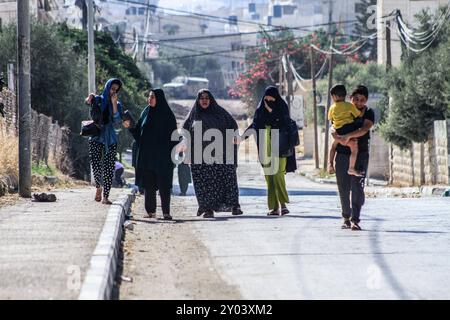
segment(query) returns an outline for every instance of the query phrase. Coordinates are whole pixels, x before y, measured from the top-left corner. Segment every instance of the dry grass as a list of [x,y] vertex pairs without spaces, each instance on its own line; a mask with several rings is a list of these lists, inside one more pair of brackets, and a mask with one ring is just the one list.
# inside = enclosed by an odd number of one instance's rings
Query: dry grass
[[0,176],[8,177],[14,181],[18,181],[18,176],[19,172],[18,167],[18,138],[10,133],[4,132],[3,133],[1,129],[0,134]]

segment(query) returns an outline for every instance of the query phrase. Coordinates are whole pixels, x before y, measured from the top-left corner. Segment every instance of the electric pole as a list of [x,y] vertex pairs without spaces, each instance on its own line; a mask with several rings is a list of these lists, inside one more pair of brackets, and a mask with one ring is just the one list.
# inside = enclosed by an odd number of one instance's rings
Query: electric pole
[[315,168],[319,170],[319,160],[318,139],[318,134],[317,113],[317,93],[316,88],[315,73],[314,60],[313,53],[313,49],[314,48],[310,47],[310,55],[311,71],[311,75],[313,90],[313,110],[314,132],[314,150]]
[[390,21],[386,21],[386,25],[385,29],[386,33],[386,69],[387,71],[391,69],[392,65],[392,61],[391,44],[391,38]]
[[95,68],[95,62],[94,39],[94,7],[93,0],[87,0],[88,18],[88,83],[89,93],[96,93]]
[[287,71],[287,93],[288,99],[287,99],[289,110],[290,113],[292,105],[294,93],[293,92],[293,80],[294,82],[293,75],[292,66],[288,55],[287,57],[287,66],[288,64]]
[[[87,1],[87,19],[88,29],[87,27],[88,35],[88,87],[89,93],[96,93],[95,67],[95,62],[94,39],[94,9],[93,0],[84,0]],[[92,186],[94,183],[94,177],[92,173],[93,172],[92,163],[90,166],[90,179]]]
[[280,49],[279,56],[279,67],[278,65],[279,70],[279,74],[278,89],[281,95],[282,95],[283,89],[283,85],[284,79],[283,75],[284,71],[283,64],[283,59],[284,55]]
[[[325,132],[324,153],[324,159],[323,166],[324,170],[326,170],[328,161],[329,131],[329,126],[328,113],[330,108],[331,102],[331,96],[330,91],[332,86],[333,76],[333,53],[332,49],[334,45],[334,37],[331,41],[330,49],[329,64],[328,90],[327,107],[326,105],[325,116]],[[330,159],[330,161],[334,161],[334,159]]]
[[[385,31],[386,33],[386,71],[389,72],[392,66],[391,44],[391,38],[390,21],[386,21]],[[394,163],[393,156],[393,145],[394,144],[390,143],[389,152],[389,183],[392,184],[393,182],[393,161]],[[390,106],[391,102],[389,98],[389,102],[388,109],[390,113]]]
[[18,25],[17,29],[18,39],[17,47],[18,57],[18,94],[19,116],[19,196],[26,198],[31,198],[31,108],[30,85],[30,28],[29,5],[29,1],[17,1],[17,21]]

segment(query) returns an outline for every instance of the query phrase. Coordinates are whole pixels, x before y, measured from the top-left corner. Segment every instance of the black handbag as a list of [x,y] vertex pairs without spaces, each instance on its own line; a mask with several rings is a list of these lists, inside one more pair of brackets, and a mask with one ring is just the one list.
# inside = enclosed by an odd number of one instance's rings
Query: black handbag
[[279,135],[279,152],[281,157],[288,157],[294,154],[294,148],[300,144],[297,124],[294,120],[290,119],[288,123],[288,126],[280,130]]
[[101,104],[101,100],[93,98],[90,107],[90,114],[91,120],[82,121],[80,135],[87,137],[91,137],[100,135],[101,130],[103,121],[102,117]]
[[88,120],[86,121],[82,121],[82,123],[80,135],[83,136],[89,137],[92,136],[97,136],[100,134],[101,130],[101,126],[93,121],[94,120]]

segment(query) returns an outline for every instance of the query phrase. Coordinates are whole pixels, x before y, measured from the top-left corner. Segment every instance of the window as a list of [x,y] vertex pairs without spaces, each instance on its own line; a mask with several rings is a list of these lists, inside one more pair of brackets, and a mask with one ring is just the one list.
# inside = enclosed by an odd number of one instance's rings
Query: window
[[146,13],[146,8],[142,7],[138,9],[138,14],[141,15],[145,15]]

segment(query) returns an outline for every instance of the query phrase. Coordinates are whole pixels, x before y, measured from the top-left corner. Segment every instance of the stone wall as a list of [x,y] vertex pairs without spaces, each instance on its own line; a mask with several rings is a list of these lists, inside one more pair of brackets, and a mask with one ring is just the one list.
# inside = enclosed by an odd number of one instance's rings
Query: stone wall
[[402,150],[394,145],[393,150],[393,170],[392,184],[398,186],[418,186],[422,185],[449,184],[449,152],[448,139],[450,131],[447,125],[447,121],[442,121],[435,121],[433,131],[427,142],[421,143],[414,143],[410,149],[406,150]]
[[[34,163],[42,163],[54,166],[62,172],[69,175],[73,173],[73,167],[69,156],[70,134],[70,130],[66,127],[61,127],[49,117],[32,110],[32,158]],[[16,98],[14,94],[8,90],[3,90],[0,94],[0,101],[4,103],[6,118],[0,117],[0,136],[6,136],[7,132],[17,136],[18,132],[16,114]]]

